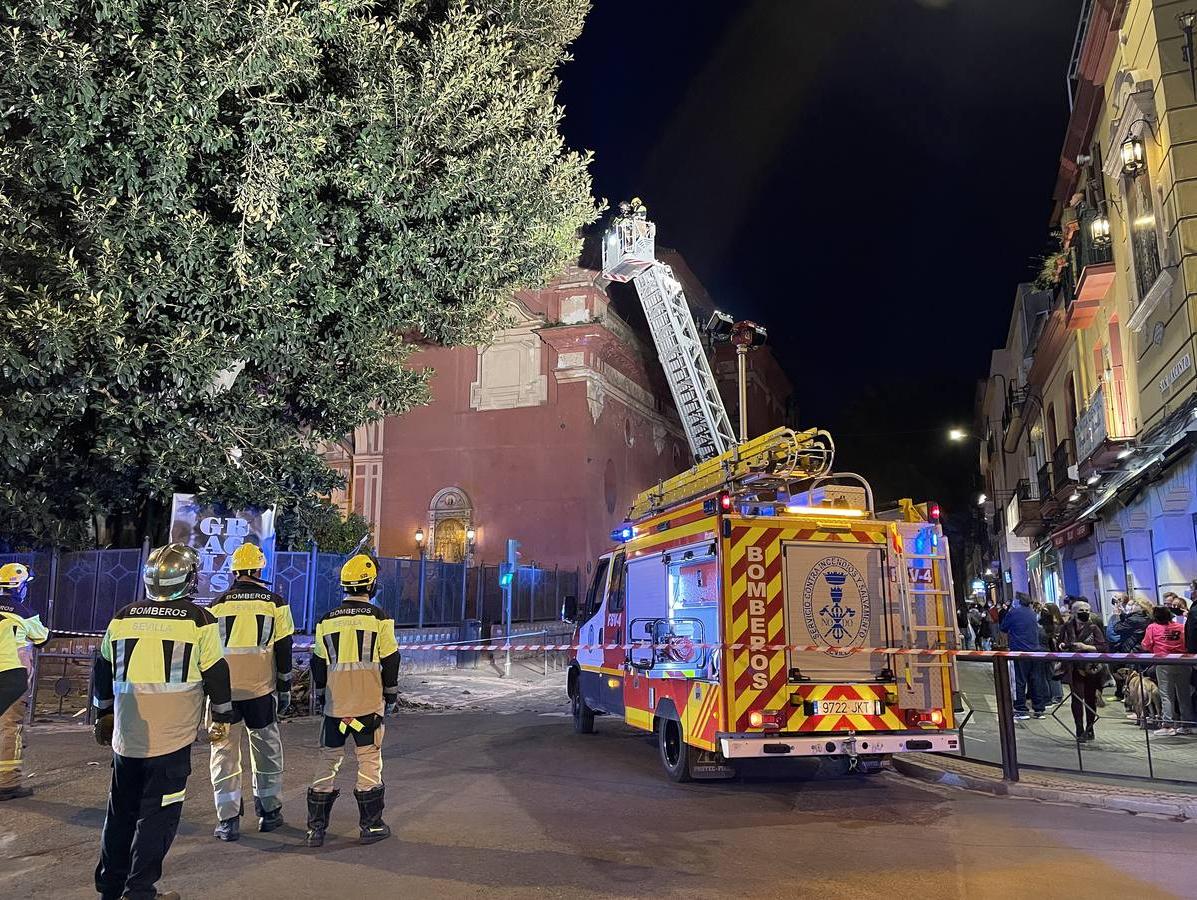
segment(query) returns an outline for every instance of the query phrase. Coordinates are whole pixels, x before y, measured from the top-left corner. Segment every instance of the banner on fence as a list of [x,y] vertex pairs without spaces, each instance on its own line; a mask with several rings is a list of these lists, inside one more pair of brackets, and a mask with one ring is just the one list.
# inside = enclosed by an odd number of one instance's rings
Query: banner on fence
[[200,557],[199,585],[196,599],[201,603],[208,603],[228,589],[233,579],[230,569],[232,553],[246,541],[258,544],[266,555],[267,565],[263,578],[269,582],[273,568],[275,537],[274,525],[275,511],[273,506],[262,509],[231,510],[219,503],[201,504],[193,494],[173,494],[170,541],[183,543],[196,549]]

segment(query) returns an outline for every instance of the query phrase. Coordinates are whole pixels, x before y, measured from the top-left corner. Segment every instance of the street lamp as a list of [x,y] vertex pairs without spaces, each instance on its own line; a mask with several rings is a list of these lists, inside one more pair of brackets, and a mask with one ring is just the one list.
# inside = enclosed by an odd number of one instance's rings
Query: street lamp
[[982,506],[987,502],[988,498],[986,493],[981,492],[979,495],[977,502],[978,506]]
[[1100,212],[1092,218],[1089,224],[1091,243],[1096,247],[1103,247],[1109,244],[1111,239],[1110,234],[1110,221],[1108,216],[1104,212]]
[[949,430],[948,435],[949,440],[956,442],[960,442],[969,437],[969,433],[964,429],[958,427],[954,427]]
[[1121,144],[1120,155],[1122,166],[1122,173],[1127,177],[1136,178],[1146,170],[1145,149],[1143,141],[1140,136],[1132,134]]
[[1182,56],[1189,66],[1192,89],[1195,97],[1197,97],[1197,59],[1194,52],[1194,31],[1197,24],[1197,13],[1192,10],[1187,10],[1178,14],[1177,19],[1185,38],[1185,43],[1182,49]]
[[414,537],[419,549],[419,552],[422,558],[425,551],[425,544],[424,546],[425,536],[423,528],[417,528]]
[[476,532],[475,528],[471,526],[467,529],[466,534],[467,541],[471,548],[472,549],[476,539]]

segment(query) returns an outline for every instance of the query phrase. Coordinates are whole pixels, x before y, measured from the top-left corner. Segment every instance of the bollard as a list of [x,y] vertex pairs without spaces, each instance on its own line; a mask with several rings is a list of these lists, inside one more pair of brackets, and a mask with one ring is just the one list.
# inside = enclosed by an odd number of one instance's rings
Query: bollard
[[1009,663],[1007,659],[999,657],[993,659],[993,669],[997,710],[997,715],[1004,780],[1015,782],[1019,780],[1017,756],[1017,740],[1014,722],[1014,712],[1010,681]]

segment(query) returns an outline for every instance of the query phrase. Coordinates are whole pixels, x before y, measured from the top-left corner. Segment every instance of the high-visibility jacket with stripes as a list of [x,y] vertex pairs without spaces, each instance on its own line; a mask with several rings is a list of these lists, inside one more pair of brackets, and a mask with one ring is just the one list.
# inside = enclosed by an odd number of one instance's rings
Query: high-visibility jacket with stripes
[[203,717],[205,692],[210,700],[213,720],[230,722],[233,718],[228,667],[224,660],[216,620],[209,612],[184,598],[170,601],[145,600],[125,607],[112,618],[105,632],[94,669],[94,704],[101,715],[115,709],[112,749],[121,756],[143,758],[169,754],[193,742]]
[[229,667],[233,701],[256,699],[274,691],[289,692],[292,672],[292,636],[295,630],[292,614],[286,601],[254,579],[242,577],[208,608],[216,620],[225,658]]
[[42,623],[38,614],[25,602],[7,592],[0,592],[0,672],[24,667],[17,653],[27,641],[37,644],[44,643],[48,637],[48,631]]
[[344,718],[383,713],[385,705],[397,696],[400,657],[392,618],[364,598],[349,596],[318,621],[312,650],[311,667],[313,682],[317,689],[326,689],[324,715]]

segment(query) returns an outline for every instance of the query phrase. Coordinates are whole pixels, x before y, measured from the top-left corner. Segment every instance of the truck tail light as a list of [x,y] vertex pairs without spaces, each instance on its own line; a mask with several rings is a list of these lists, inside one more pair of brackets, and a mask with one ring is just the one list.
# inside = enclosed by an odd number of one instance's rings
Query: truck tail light
[[767,710],[763,711],[752,711],[749,715],[749,725],[754,728],[761,728],[767,731],[777,731],[781,729],[784,720],[782,712],[774,710]]
[[918,710],[904,710],[904,717],[908,725],[912,727],[925,727],[938,728],[944,724],[944,715],[942,709]]

